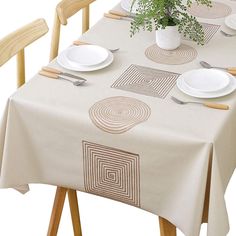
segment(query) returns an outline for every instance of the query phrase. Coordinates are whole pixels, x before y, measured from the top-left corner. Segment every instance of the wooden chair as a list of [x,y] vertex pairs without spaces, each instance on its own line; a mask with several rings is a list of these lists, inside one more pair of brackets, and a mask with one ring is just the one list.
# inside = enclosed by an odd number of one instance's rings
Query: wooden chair
[[95,1],[96,0],[62,0],[57,6],[56,8],[55,17],[52,36],[51,47],[50,57],[50,61],[55,58],[58,54],[59,45],[60,37],[60,33],[61,25],[67,25],[67,20],[76,13],[82,10],[82,33],[86,32],[89,28],[89,7],[91,3]]
[[0,40],[0,66],[1,66],[6,63],[9,59],[16,55],[17,55],[17,87],[19,87],[25,83],[25,61],[24,48],[41,37],[48,32],[48,27],[44,19],[38,19],[34,21],[17,30]]

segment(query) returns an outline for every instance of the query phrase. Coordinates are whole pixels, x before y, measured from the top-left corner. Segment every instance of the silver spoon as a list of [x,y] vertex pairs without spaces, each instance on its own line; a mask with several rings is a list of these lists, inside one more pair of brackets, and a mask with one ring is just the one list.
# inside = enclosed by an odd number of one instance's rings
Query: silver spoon
[[176,98],[176,97],[171,96],[171,99],[176,103],[182,105],[189,104],[189,103],[202,105],[207,107],[216,109],[227,110],[229,109],[229,106],[228,105],[215,103],[209,102],[185,102]]
[[84,80],[80,80],[72,81],[69,79],[63,78],[65,77],[58,76],[58,79],[64,80],[70,82],[75,86],[78,86],[84,83],[85,81]]
[[219,69],[227,70],[227,68],[221,67],[219,67],[213,66],[208,63],[204,61],[200,61],[201,66],[208,69],[214,68]]
[[225,36],[228,37],[232,37],[236,36],[236,34],[230,34],[225,32],[221,30],[220,32]]
[[214,68],[218,69],[225,70],[232,75],[234,75],[235,77],[236,73],[236,67],[231,67],[225,68],[227,67],[221,67],[213,66],[208,63],[204,61],[200,61],[201,66],[208,69]]

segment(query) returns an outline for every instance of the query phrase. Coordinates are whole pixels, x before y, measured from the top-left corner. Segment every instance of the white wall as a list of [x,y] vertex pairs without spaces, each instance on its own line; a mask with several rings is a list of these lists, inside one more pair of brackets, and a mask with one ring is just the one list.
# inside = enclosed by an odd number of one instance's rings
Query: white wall
[[[90,236],[155,236],[159,235],[158,221],[156,216],[142,210],[109,200],[83,193],[78,194],[82,222],[83,236]],[[48,223],[50,215],[55,191],[55,187],[42,185],[33,185],[30,192],[24,195],[20,194],[14,190],[0,190],[0,236],[41,236],[46,235]],[[0,0],[0,38],[19,27],[37,18],[45,18],[50,28],[52,28],[54,13],[54,9],[59,0]],[[46,65],[48,61],[51,31],[47,35],[31,46],[26,51],[27,65],[27,77],[30,78],[39,70],[41,66]],[[15,59],[11,59],[3,68],[0,68],[0,111],[3,110],[6,99],[15,89]],[[236,236],[236,226],[235,222],[236,212],[236,180],[234,175],[226,192],[226,198],[229,214],[231,229],[229,236]],[[61,48],[63,49],[79,36],[81,31],[80,16],[75,16],[70,20],[67,28],[62,30],[62,41]],[[107,11],[120,0],[98,0],[92,5],[91,22],[93,24]],[[68,204],[66,203],[59,231],[59,236],[68,236],[73,235]],[[206,235],[206,227],[202,226],[201,236]],[[183,236],[180,232],[178,236]]]

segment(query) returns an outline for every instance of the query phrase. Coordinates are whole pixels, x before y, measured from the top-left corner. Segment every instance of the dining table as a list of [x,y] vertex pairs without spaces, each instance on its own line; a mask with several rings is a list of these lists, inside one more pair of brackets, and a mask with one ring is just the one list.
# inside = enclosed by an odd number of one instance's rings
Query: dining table
[[[99,45],[108,49],[120,48],[114,53],[109,52],[109,63],[103,68],[86,71],[77,71],[62,67],[63,57],[58,60],[68,48],[60,54],[58,58],[48,63],[50,67],[85,78],[87,82],[75,87],[70,82],[37,74],[10,96],[7,102],[1,124],[0,141],[0,188],[16,188],[23,193],[29,191],[29,184],[39,183],[65,187],[111,199],[143,209],[166,219],[188,236],[199,236],[202,222],[207,222],[207,236],[225,236],[229,230],[229,224],[224,194],[236,165],[236,92],[233,91],[227,95],[213,98],[196,98],[181,91],[176,84],[180,75],[188,71],[201,68],[200,61],[205,61],[221,67],[232,67],[236,65],[236,37],[226,37],[219,30],[231,31],[224,23],[224,17],[214,18],[199,18],[203,25],[210,27],[204,46],[183,37],[180,51],[164,51],[157,48],[155,40],[155,32],[141,31],[130,38],[130,21],[103,17],[88,31],[81,36],[78,40],[94,45]],[[172,101],[172,96],[184,101],[215,102],[229,105],[229,110],[220,110],[194,104],[181,105]],[[220,1],[230,7],[232,13],[236,13],[236,3],[230,0]],[[124,11],[120,4],[113,8],[117,11]],[[69,48],[77,47],[71,44]]]

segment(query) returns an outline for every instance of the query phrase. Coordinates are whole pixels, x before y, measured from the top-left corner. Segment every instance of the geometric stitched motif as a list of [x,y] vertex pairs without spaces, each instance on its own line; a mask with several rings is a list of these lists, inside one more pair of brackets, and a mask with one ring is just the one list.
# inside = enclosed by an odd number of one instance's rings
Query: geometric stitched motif
[[127,131],[138,124],[147,120],[151,114],[151,110],[148,105],[136,99],[128,97],[118,96],[116,97],[110,97],[97,102],[89,110],[89,115],[92,121],[97,127],[106,132],[114,134],[119,134],[123,133]]
[[179,74],[171,72],[155,69],[150,68],[137,65],[130,65],[122,75],[113,83],[111,87],[114,88],[132,92],[160,98],[164,99],[175,85]]
[[84,176],[84,183],[86,192],[105,197],[138,207],[140,207],[140,172],[139,155],[110,147],[105,146],[85,141],[82,142],[83,150]]

